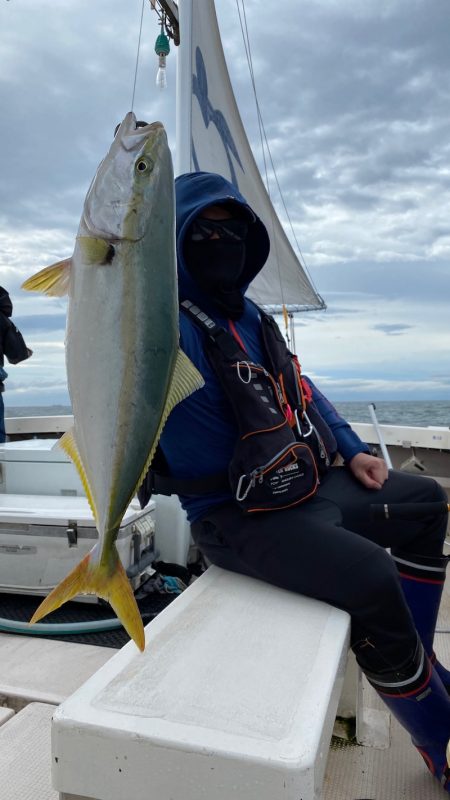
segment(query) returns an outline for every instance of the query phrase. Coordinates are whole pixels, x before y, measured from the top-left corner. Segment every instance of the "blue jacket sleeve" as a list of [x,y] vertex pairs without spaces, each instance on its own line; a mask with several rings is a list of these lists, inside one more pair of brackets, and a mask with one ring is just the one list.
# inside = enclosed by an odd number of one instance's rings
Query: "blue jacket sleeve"
[[359,452],[371,453],[367,444],[363,442],[353,430],[347,421],[341,417],[329,400],[323,395],[309,377],[303,376],[311,387],[314,402],[319,412],[334,434],[337,444],[339,453],[347,463]]

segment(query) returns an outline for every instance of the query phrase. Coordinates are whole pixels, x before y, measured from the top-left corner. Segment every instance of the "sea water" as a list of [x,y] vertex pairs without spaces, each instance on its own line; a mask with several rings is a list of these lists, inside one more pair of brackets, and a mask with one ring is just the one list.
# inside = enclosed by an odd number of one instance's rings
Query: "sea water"
[[[379,401],[374,403],[376,418],[380,424],[400,425],[404,426],[423,427],[429,426],[450,427],[450,401]],[[349,421],[364,423],[371,423],[371,419],[368,402],[336,402],[335,407],[342,416]]]
[[[377,401],[375,405],[375,413],[380,424],[385,424],[421,427],[426,426],[450,427],[450,401]],[[6,406],[5,415],[9,417],[26,416],[44,416],[67,415],[72,413],[70,407],[61,405],[54,405],[50,406]],[[371,418],[367,402],[357,401],[338,402],[334,404],[339,413],[347,420],[351,422],[370,423]]]

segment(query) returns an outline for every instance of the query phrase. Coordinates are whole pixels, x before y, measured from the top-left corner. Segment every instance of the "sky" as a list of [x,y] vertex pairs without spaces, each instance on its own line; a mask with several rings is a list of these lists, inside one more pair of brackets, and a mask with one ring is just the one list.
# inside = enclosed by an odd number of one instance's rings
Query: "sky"
[[[450,327],[448,318],[450,275],[450,5],[447,0],[282,0],[273,3],[246,0],[245,8],[258,101],[283,197],[311,279],[328,306],[324,312],[309,312],[296,317],[295,345],[304,369],[331,400],[450,400]],[[14,304],[13,318],[34,353],[32,359],[17,366],[7,365],[6,406],[68,404],[64,356],[66,301],[23,292],[21,282],[39,269],[71,254],[86,192],[97,166],[109,148],[114,127],[131,107],[143,0],[0,0],[0,284],[9,290]],[[168,57],[168,88],[162,92],[155,86],[157,17],[145,1],[133,107],[138,118],[164,122],[175,158],[175,46]],[[235,0],[215,0],[231,80],[255,157],[263,168],[256,112]],[[285,220],[280,197],[273,200]]]

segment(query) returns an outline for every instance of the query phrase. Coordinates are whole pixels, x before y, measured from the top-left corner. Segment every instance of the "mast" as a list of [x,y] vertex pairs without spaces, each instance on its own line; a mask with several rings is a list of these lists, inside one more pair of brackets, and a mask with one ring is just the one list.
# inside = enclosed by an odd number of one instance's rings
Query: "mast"
[[192,12],[193,0],[182,0],[179,10],[179,21],[181,33],[180,44],[178,51],[176,83],[176,148],[175,175],[191,172],[192,113]]

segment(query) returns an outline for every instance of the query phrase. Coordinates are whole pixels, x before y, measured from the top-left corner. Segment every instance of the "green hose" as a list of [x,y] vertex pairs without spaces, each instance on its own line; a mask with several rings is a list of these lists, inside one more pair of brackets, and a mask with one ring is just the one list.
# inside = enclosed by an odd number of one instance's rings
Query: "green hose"
[[6,632],[19,633],[29,635],[52,635],[56,636],[98,632],[112,630],[123,626],[118,618],[92,621],[68,623],[36,623],[32,625],[30,623],[17,621],[4,618],[0,618],[0,632]]

